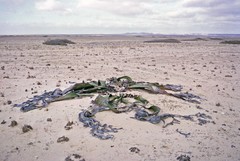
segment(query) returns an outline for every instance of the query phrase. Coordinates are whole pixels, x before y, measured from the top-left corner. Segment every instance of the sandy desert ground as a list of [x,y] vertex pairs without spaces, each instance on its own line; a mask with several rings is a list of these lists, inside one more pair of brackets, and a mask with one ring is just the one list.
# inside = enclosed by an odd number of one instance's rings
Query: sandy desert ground
[[[0,43],[0,123],[0,161],[31,161],[35,160],[44,161],[60,161],[73,154],[77,154],[87,161],[117,161],[122,160],[131,161],[135,160],[148,161],[173,161],[183,154],[190,157],[192,161],[201,161],[205,160],[218,161],[235,161],[240,160],[240,67],[240,45],[219,44],[223,40],[204,38],[208,41],[182,41],[193,37],[174,37],[182,43],[144,43],[145,40],[157,39],[150,37],[128,36],[58,36],[57,37],[66,38],[77,43],[66,46],[54,46],[41,44],[46,40],[57,38],[53,36],[0,36]],[[138,81],[158,82],[162,84],[178,84],[183,85],[183,91],[188,91],[200,96],[205,99],[199,105],[164,95],[156,95],[140,91],[135,92],[147,98],[152,103],[158,105],[163,113],[170,113],[186,115],[201,112],[211,116],[214,123],[199,125],[195,122],[181,120],[180,124],[176,124],[163,128],[163,123],[156,125],[146,122],[138,121],[130,118],[134,113],[126,113],[116,114],[110,111],[98,113],[96,117],[100,122],[124,128],[118,132],[112,140],[101,140],[91,136],[89,128],[85,128],[78,119],[78,113],[89,106],[92,98],[86,98],[52,103],[47,108],[39,109],[24,113],[12,105],[23,102],[34,95],[41,94],[46,90],[53,90],[58,87],[64,89],[70,86],[72,82],[81,82],[85,80],[104,80],[111,77],[117,77],[127,75]],[[23,134],[22,128],[25,124],[30,125],[33,129]],[[70,141],[58,143],[57,139],[62,136],[68,137]],[[66,131],[64,127],[69,121],[73,121],[72,129]],[[190,134],[187,138],[175,130],[177,130]],[[15,127],[10,126],[13,119],[18,123]]]

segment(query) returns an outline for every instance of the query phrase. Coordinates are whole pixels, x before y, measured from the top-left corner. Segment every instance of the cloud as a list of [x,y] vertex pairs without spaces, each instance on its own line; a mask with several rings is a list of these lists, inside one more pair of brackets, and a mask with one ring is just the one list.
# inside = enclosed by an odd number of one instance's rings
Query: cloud
[[234,0],[204,0],[206,1],[202,0],[184,0],[183,2],[183,6],[190,7],[215,7],[217,6],[230,4],[236,1]]
[[148,13],[152,13],[153,4],[158,2],[154,0],[137,0],[133,1],[127,0],[120,0],[122,1],[116,0],[111,0],[113,1],[105,0],[88,0],[86,1],[80,0],[78,4],[78,8],[88,8],[102,11],[111,13],[117,15],[129,16],[128,15],[134,16]]
[[200,20],[204,21],[204,20],[209,23],[211,23],[215,21],[219,23],[221,21],[235,21],[240,19],[240,1],[238,0],[210,0],[206,1],[200,0],[183,0],[180,9],[172,12],[169,12],[168,15],[174,18],[194,18],[195,16],[195,20]]
[[0,0],[0,3],[9,4],[14,5],[18,5],[23,3],[28,0]]
[[73,10],[63,3],[59,1],[55,0],[40,0],[42,1],[38,1],[35,3],[35,7],[37,10],[44,11],[62,11],[64,13],[71,13],[72,11]]
[[63,9],[64,6],[63,5],[61,2],[54,0],[43,0],[45,1],[40,1],[35,3],[35,5],[36,9],[41,10],[51,11],[52,10],[59,10]]

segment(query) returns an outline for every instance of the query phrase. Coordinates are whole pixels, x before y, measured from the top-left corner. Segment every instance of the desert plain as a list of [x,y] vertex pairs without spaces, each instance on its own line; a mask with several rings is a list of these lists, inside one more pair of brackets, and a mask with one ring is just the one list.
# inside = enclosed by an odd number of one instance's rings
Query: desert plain
[[[67,157],[77,153],[75,160],[98,161],[140,160],[145,161],[173,161],[182,155],[186,155],[193,161],[209,160],[214,161],[240,161],[240,64],[240,44],[221,44],[220,42],[225,40],[240,39],[228,37],[213,38],[206,36],[199,38],[195,36],[159,36],[109,35],[37,35],[35,36],[0,36],[0,43],[0,136],[0,161],[31,161],[35,160],[44,161],[66,160]],[[91,135],[89,128],[84,127],[78,119],[78,113],[82,110],[88,108],[93,98],[84,98],[51,103],[45,108],[37,109],[27,112],[21,112],[19,108],[13,106],[14,104],[21,103],[32,97],[57,88],[65,89],[75,82],[104,79],[112,77],[126,76],[130,76],[134,81],[156,82],[163,84],[174,84],[183,86],[183,91],[195,94],[203,98],[200,105],[164,95],[147,93],[139,90],[134,92],[145,97],[152,103],[160,107],[162,113],[168,113],[188,115],[200,112],[211,116],[213,122],[202,125],[186,120],[180,120],[180,124],[176,124],[163,128],[163,123],[153,124],[129,118],[135,114],[131,112],[116,114],[110,111],[98,113],[96,117],[100,122],[123,128],[114,134],[114,138],[109,140],[101,140]],[[65,38],[76,43],[65,46],[43,44],[47,39]],[[159,39],[170,39],[178,39],[181,43],[164,43],[160,42],[146,43],[145,41]],[[24,125],[29,125],[33,128],[26,133],[21,130]],[[70,139],[64,142],[57,142],[58,138],[64,136]],[[66,130],[65,125],[69,122],[74,122],[70,129]],[[189,133],[187,137],[178,132]],[[13,126],[12,121],[18,122]]]

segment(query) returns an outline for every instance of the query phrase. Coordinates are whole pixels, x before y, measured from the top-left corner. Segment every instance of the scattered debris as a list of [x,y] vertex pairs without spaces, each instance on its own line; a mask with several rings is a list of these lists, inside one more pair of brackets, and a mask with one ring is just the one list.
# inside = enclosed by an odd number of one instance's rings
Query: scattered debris
[[26,123],[22,128],[22,132],[25,133],[31,131],[29,130],[33,130],[33,129],[30,125],[26,125]]
[[212,117],[203,113],[198,113],[195,115],[198,119],[198,124],[202,126],[204,124],[211,123],[215,124],[215,122],[211,120],[212,118]]
[[68,142],[69,140],[69,138],[68,137],[62,136],[63,137],[59,137],[57,140],[57,143],[64,142]]
[[69,120],[68,123],[63,127],[67,130],[68,130],[72,129],[73,121],[70,122]]
[[65,158],[65,161],[85,161],[84,157],[83,159],[81,155],[77,154],[72,154]]
[[190,161],[191,160],[189,156],[185,155],[181,155],[177,157],[177,160],[182,161]]
[[132,147],[128,150],[130,150],[130,152],[135,153],[139,153],[140,151],[140,149],[136,147]]

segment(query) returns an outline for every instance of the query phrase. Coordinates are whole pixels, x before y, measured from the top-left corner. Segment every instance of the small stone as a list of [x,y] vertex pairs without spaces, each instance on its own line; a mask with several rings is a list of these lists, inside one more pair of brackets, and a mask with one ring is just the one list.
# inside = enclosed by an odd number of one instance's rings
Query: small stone
[[33,145],[33,142],[30,142],[26,145]]
[[72,129],[73,121],[70,122],[69,120],[68,122],[65,126],[65,128],[64,126],[65,130],[69,130]]
[[132,147],[128,150],[130,150],[130,152],[137,153],[141,152],[139,151],[141,150],[136,147]]
[[59,81],[56,85],[56,87],[60,87],[61,85]]
[[83,159],[81,155],[77,154],[71,154],[73,155],[69,155],[69,156],[65,158],[65,161],[85,161],[84,157]]
[[10,126],[10,127],[14,127],[18,125],[17,121],[13,120],[12,119]]
[[218,107],[222,105],[220,103],[216,103],[216,107],[217,105]]
[[196,108],[199,109],[203,109],[201,106],[197,105]]
[[7,102],[8,105],[12,104],[12,102],[13,101],[9,100]]
[[182,161],[190,161],[190,157],[186,155],[179,155],[181,156],[177,157],[177,160]]
[[38,85],[42,85],[42,83],[38,81],[37,84]]
[[64,142],[68,142],[69,140],[69,138],[68,137],[62,136],[63,137],[59,137],[57,140],[57,143]]
[[70,122],[69,120],[67,124],[66,125],[66,126],[70,126],[73,125],[73,121]]
[[6,122],[4,119],[1,123],[1,124],[5,124]]
[[4,93],[1,92],[0,95],[2,97],[4,97]]
[[52,119],[51,118],[47,118],[48,123],[49,122],[52,122]]
[[73,128],[70,126],[65,126],[65,128],[64,126],[65,130],[69,130]]
[[24,125],[22,128],[22,132],[25,133],[31,131],[29,130],[33,130],[33,129],[30,125]]

